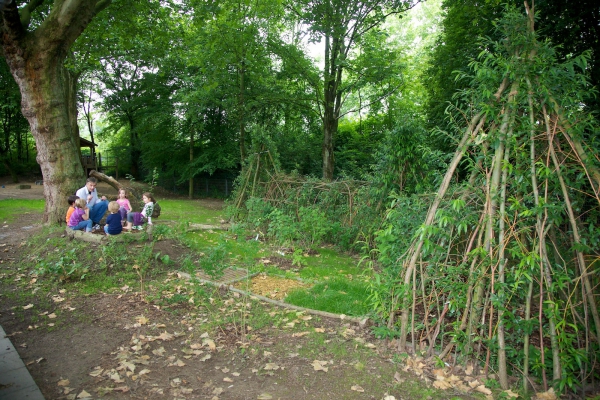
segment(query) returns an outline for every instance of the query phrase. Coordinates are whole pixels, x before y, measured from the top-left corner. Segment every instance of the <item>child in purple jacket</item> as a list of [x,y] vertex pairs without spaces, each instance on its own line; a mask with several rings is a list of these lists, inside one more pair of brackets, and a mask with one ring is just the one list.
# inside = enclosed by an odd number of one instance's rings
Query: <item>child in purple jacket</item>
[[86,205],[86,200],[79,198],[74,202],[75,209],[71,215],[68,223],[68,227],[73,230],[85,230],[85,232],[92,232],[92,221],[89,217],[89,209]]

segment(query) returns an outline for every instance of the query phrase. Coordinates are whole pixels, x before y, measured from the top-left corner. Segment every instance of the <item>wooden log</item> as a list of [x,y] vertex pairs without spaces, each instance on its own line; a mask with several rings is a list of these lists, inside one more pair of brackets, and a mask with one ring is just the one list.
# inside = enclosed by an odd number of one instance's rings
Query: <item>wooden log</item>
[[107,175],[102,173],[95,170],[90,170],[89,176],[93,177],[100,181],[104,182],[108,184],[118,191],[125,188],[127,196],[132,204],[141,202],[141,198],[142,196],[138,194],[136,190],[131,187],[127,187],[123,185],[113,178]]
[[79,230],[73,230],[68,227],[67,226],[66,231],[69,238],[72,239],[83,241],[91,243],[100,243],[105,241],[106,236],[102,235],[97,235]]
[[[104,244],[110,241],[123,242],[132,240],[140,242],[146,240],[145,236],[141,234],[126,234],[122,233],[118,235],[102,235],[87,233],[80,230],[73,230],[66,226],[66,233],[70,240],[78,240],[91,243]],[[153,241],[153,225],[146,225],[147,238],[149,241]]]

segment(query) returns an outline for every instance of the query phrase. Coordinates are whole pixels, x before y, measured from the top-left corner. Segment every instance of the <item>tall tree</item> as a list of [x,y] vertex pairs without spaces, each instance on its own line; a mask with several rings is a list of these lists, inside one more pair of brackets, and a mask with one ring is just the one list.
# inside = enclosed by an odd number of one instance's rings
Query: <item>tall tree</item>
[[[497,32],[494,28],[494,21],[501,16],[503,9],[502,4],[522,5],[523,1],[513,0],[505,2],[497,0],[489,0],[484,2],[477,0],[444,0],[442,5],[445,15],[442,24],[442,32],[433,50],[425,81],[429,97],[427,109],[429,126],[447,130],[452,124],[445,109],[452,103],[458,108],[464,109],[460,98],[454,98],[455,94],[466,87],[466,82],[455,79],[455,73],[468,71],[470,62],[486,49],[482,46],[481,37],[497,38]],[[597,87],[600,82],[600,8],[600,3],[592,0],[584,0],[576,2],[565,0],[536,0],[536,7],[540,22],[540,29],[538,33],[541,37],[550,38],[557,47],[557,52],[565,61],[584,52],[591,49],[588,67],[592,84]],[[600,101],[596,98],[586,98],[586,106],[598,112]],[[442,147],[447,147],[447,143],[437,143]]]
[[127,135],[126,154],[121,154],[120,161],[122,166],[128,165],[130,174],[137,179],[143,178],[144,172],[143,163],[149,160],[142,154],[142,145],[147,134],[154,129],[160,129],[166,133],[172,128],[172,123],[166,122],[173,116],[173,102],[171,98],[173,87],[178,85],[176,78],[180,68],[173,60],[180,53],[178,41],[182,35],[179,31],[176,10],[172,9],[169,0],[151,0],[142,2],[125,3],[127,10],[120,10],[121,4],[114,4],[113,9],[123,15],[116,22],[111,15],[106,14],[95,19],[86,32],[84,41],[78,41],[76,45],[79,52],[84,53],[87,47],[93,54],[92,59],[96,61],[87,77],[95,89],[96,95],[101,99],[96,105],[106,113],[109,127],[100,134],[101,138],[114,137],[118,132]]
[[44,221],[48,223],[58,223],[63,220],[64,199],[75,191],[82,182],[84,174],[79,155],[76,98],[76,78],[65,66],[65,60],[71,46],[94,17],[110,4],[112,0],[55,0],[50,2],[42,0],[32,0],[28,2],[14,0],[1,11],[3,53],[12,74],[19,87],[22,98],[22,112],[29,122],[32,134],[36,142],[38,162],[41,168],[44,181],[45,208]]
[[199,96],[205,99],[212,106],[217,101],[221,103],[219,107],[227,111],[237,126],[240,162],[246,158],[249,125],[257,120],[257,114],[269,106],[270,100],[267,95],[279,97],[273,89],[271,80],[274,74],[273,68],[274,60],[270,42],[278,40],[281,32],[283,12],[279,3],[271,0],[252,1],[244,0],[227,0],[216,5],[194,1],[194,29],[189,37],[190,46],[195,52],[189,60],[199,75],[190,77],[195,83],[195,89],[203,93]]
[[323,143],[322,148],[323,170],[323,178],[330,181],[333,177],[334,167],[334,138],[337,131],[343,103],[346,95],[354,90],[354,85],[344,85],[344,73],[352,69],[356,75],[363,75],[366,70],[360,68],[360,62],[353,65],[353,60],[359,52],[352,53],[363,44],[363,39],[369,37],[368,33],[377,29],[389,15],[401,13],[419,1],[403,0],[363,0],[359,1],[351,0],[302,0],[288,5],[291,10],[308,29],[311,41],[318,42],[324,41],[324,64],[322,82],[322,87],[319,94],[320,111],[323,127]]

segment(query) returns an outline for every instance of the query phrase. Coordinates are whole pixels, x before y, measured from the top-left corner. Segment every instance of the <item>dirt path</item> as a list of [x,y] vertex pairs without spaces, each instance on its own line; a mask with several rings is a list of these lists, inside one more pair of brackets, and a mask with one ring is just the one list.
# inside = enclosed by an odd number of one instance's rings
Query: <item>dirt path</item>
[[[11,179],[4,178],[0,178],[0,200],[5,199],[43,199],[44,197],[43,191],[44,187],[41,181],[29,180],[23,180],[17,184],[13,183]],[[111,186],[103,182],[99,182],[97,189],[100,194],[109,195],[116,195],[117,191]],[[31,187],[23,190],[18,187],[24,185]]]

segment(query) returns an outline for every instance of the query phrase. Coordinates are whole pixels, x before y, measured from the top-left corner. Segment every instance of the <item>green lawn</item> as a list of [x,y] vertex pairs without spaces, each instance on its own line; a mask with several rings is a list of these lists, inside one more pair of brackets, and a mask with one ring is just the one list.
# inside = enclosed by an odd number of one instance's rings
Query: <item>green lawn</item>
[[10,222],[12,221],[21,214],[31,212],[44,212],[45,201],[40,199],[41,200],[7,199],[4,200],[0,200],[0,222]]
[[202,206],[201,203],[195,200],[185,200],[159,199],[158,202],[161,207],[161,213],[160,219],[165,219],[185,223],[218,224],[224,212],[221,210],[216,210]]

